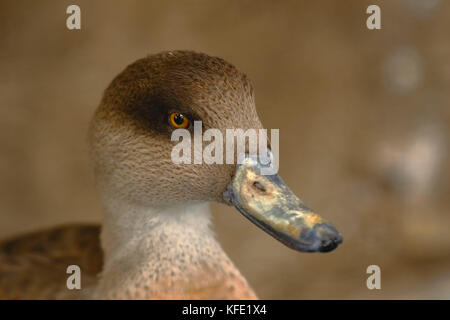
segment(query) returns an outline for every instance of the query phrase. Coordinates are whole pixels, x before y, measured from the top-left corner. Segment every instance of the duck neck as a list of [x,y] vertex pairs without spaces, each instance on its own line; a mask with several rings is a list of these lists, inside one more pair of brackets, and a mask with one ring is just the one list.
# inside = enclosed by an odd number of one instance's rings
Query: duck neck
[[129,204],[115,200],[106,201],[105,215],[101,238],[102,246],[105,254],[104,267],[97,292],[100,297],[123,298],[141,298],[162,297],[170,294],[162,291],[170,289],[179,291],[186,279],[217,277],[228,272],[233,266],[217,241],[211,227],[211,216],[208,202],[196,203],[184,206],[157,207],[144,207]]

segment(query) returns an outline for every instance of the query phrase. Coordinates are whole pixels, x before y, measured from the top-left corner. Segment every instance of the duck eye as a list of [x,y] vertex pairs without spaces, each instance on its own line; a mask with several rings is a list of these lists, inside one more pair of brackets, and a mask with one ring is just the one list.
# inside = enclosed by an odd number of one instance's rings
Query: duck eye
[[174,128],[179,129],[183,129],[188,127],[189,123],[189,121],[187,117],[182,114],[177,112],[174,112],[170,114],[169,119],[170,123]]

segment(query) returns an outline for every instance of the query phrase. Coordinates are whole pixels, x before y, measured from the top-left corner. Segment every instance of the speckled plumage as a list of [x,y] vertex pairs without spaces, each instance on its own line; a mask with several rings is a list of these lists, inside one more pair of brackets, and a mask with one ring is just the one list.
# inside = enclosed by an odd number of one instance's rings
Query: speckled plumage
[[[170,141],[171,128],[167,116],[172,111],[182,112],[193,120],[202,120],[204,129],[217,128],[224,132],[225,128],[262,128],[255,106],[252,86],[246,76],[224,60],[204,54],[187,51],[172,51],[149,56],[130,65],[114,79],[106,90],[90,126],[89,138],[96,178],[104,206],[104,219],[101,235],[101,251],[98,227],[84,226],[69,226],[41,232],[4,242],[0,247],[0,298],[21,299],[45,298],[200,299],[251,299],[256,297],[251,288],[220,247],[210,227],[209,201],[223,202],[222,194],[230,183],[235,165],[174,165],[169,156],[174,143]],[[68,264],[78,264],[82,272],[82,290],[69,291],[65,287],[67,277],[66,268]]]

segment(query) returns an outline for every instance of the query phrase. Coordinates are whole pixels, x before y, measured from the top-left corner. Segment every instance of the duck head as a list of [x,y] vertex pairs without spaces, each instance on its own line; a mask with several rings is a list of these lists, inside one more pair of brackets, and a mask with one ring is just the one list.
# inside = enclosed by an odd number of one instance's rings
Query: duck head
[[262,164],[250,154],[241,164],[177,164],[172,161],[171,152],[176,142],[171,139],[172,132],[179,127],[185,128],[192,134],[194,121],[201,121],[204,130],[214,127],[225,134],[225,129],[259,129],[263,128],[256,111],[253,88],[247,76],[222,59],[188,51],[172,51],[149,56],[130,65],[114,79],[107,89],[91,123],[90,142],[96,177],[102,193],[133,205],[155,207],[189,205],[194,203],[215,201],[233,205],[246,217],[269,234],[295,250],[309,252],[325,252],[333,250],[342,242],[342,238],[334,227],[316,214],[300,201],[277,174],[261,175]]

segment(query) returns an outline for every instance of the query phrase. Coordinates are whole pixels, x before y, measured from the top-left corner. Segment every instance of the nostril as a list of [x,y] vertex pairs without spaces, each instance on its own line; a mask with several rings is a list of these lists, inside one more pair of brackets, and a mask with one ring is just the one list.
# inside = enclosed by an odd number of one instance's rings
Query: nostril
[[253,186],[257,189],[262,192],[266,192],[266,189],[260,182],[256,181],[253,184]]

